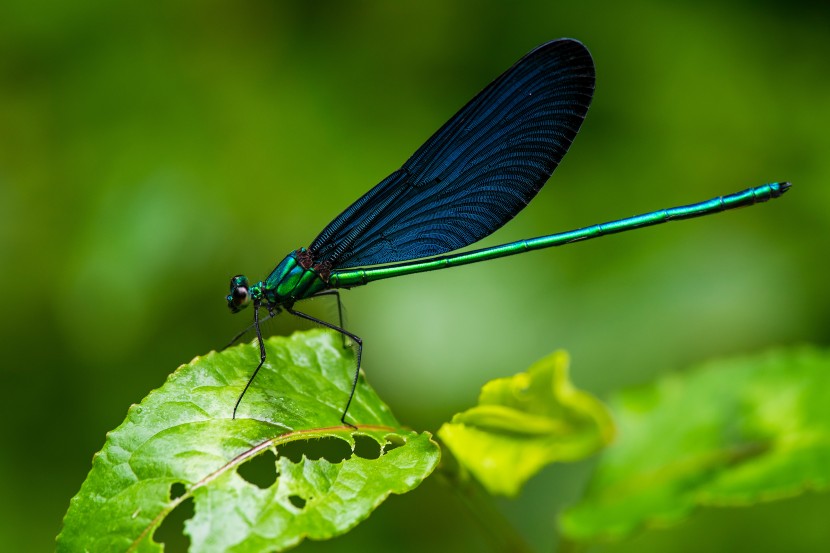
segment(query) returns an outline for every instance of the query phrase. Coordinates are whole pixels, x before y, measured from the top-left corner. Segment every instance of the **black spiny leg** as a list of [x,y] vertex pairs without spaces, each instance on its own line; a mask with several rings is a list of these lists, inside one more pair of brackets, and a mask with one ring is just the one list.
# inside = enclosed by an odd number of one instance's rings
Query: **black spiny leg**
[[296,316],[300,317],[341,333],[341,335],[347,336],[356,342],[358,346],[357,353],[357,364],[353,380],[349,397],[340,419],[343,424],[356,428],[355,426],[350,423],[346,422],[345,418],[356,390],[361,363],[362,351],[362,339],[356,335],[348,331],[343,328],[321,320],[307,314],[295,310],[291,307],[285,306],[286,311]]
[[[254,304],[254,321],[253,325],[255,328],[260,351],[260,362],[246,384],[235,405],[232,418],[234,419],[239,405],[241,401],[263,364],[266,358],[266,353],[261,333],[259,321],[259,304]],[[275,314],[269,307],[269,314],[272,318]],[[239,338],[237,337],[234,341]]]
[[[224,350],[234,345],[241,338],[249,332],[253,328],[257,327],[258,323],[256,321],[248,326],[236,335],[234,337],[229,343],[221,349]],[[281,310],[279,307],[272,307],[268,306],[269,314],[262,322],[269,320],[279,314]]]
[[256,324],[251,324],[245,328],[232,338],[232,340],[221,349],[224,350],[234,345],[238,341],[253,328]]
[[[338,310],[338,319],[340,329],[345,328],[343,318],[342,305],[340,295],[338,290],[331,289],[320,292],[313,296],[316,297],[327,295],[333,295],[336,297]],[[343,347],[346,348],[346,334],[341,332],[341,336],[343,340]]]

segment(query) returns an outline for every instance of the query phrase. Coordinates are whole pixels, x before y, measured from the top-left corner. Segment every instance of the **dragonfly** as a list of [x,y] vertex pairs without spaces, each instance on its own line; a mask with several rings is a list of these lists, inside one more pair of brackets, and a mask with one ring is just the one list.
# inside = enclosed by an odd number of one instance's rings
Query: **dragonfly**
[[[595,86],[595,68],[590,52],[580,41],[565,38],[546,42],[528,53],[476,95],[425,142],[398,170],[394,171],[335,218],[309,245],[290,252],[264,280],[252,284],[244,274],[232,277],[227,302],[232,313],[253,306],[253,324],[234,338],[231,345],[254,327],[261,357],[233,408],[234,419],[241,402],[267,357],[260,327],[260,309],[272,317],[283,311],[336,331],[356,344],[356,364],[351,390],[340,419],[345,425],[360,373],[363,342],[359,336],[344,328],[339,290],[365,285],[374,281],[481,262],[677,220],[693,218],[763,202],[779,197],[791,187],[789,182],[774,182],[693,204],[669,208],[577,229],[471,251],[447,254],[474,243],[503,226],[534,198],[563,158],[577,134],[589,109]],[[295,309],[296,302],[329,294],[337,298],[339,326]]]

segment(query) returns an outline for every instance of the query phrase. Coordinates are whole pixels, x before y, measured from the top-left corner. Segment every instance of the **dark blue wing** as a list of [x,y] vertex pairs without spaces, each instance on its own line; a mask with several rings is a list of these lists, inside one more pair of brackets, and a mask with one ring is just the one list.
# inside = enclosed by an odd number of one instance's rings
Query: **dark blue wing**
[[589,107],[594,89],[595,73],[590,53],[579,41],[562,39],[544,44],[526,55],[477,95],[431,137],[404,165],[360,198],[323,230],[308,249],[316,262],[327,261],[333,269],[380,264],[439,255],[469,245],[498,229],[525,207],[546,182],[565,154],[578,131]]

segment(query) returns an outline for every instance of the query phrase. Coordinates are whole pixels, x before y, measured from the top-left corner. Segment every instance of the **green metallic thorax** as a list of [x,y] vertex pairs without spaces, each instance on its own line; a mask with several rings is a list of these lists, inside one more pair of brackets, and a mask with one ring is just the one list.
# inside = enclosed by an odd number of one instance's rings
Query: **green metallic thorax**
[[305,258],[306,248],[301,248],[288,255],[272,272],[265,281],[254,284],[251,288],[251,292],[255,300],[261,300],[272,305],[293,304],[295,301],[305,299],[329,287],[313,267],[304,267],[301,260]]

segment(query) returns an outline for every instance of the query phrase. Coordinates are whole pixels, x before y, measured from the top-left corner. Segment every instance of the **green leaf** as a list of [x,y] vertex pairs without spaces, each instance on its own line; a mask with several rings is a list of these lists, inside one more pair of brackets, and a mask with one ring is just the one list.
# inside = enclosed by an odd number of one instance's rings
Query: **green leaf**
[[[441,452],[428,435],[403,429],[361,376],[348,419],[359,422],[357,431],[338,421],[349,391],[355,363],[351,349],[344,349],[339,337],[325,331],[312,331],[266,340],[267,360],[242,402],[235,420],[231,419],[233,405],[259,360],[258,347],[252,343],[200,357],[176,370],[162,387],[131,408],[124,423],[109,434],[102,450],[93,457],[93,467],[79,493],[72,499],[57,545],[58,551],[124,551],[161,552],[163,547],[152,539],[155,531],[174,508],[192,497],[195,514],[184,526],[191,540],[190,552],[269,552],[287,549],[307,537],[320,540],[340,535],[364,520],[391,493],[404,493],[413,489],[436,467]],[[242,477],[239,470],[246,462],[269,451],[277,455],[271,475],[277,481],[263,487]],[[313,450],[321,437],[325,443],[343,444],[346,451],[332,459],[309,453],[293,457],[285,452],[293,445],[303,451]],[[374,444],[374,453],[359,455],[367,442]],[[175,498],[175,485],[185,493]]]
[[573,540],[620,539],[643,527],[673,524],[685,518],[698,506],[741,506],[793,496],[809,490],[827,490],[830,483],[830,353],[806,348],[797,350],[772,352],[764,355],[713,362],[684,374],[667,376],[651,386],[620,393],[611,404],[619,429],[619,440],[604,453],[584,500],[564,513],[560,520],[563,532]]
[[614,434],[613,424],[604,405],[592,396],[574,388],[568,377],[569,357],[561,351],[540,360],[523,373],[489,382],[482,389],[477,406],[455,416],[439,430],[438,435],[462,465],[476,477],[490,493],[512,496],[517,494],[525,482],[548,464],[557,461],[575,461],[591,455],[610,441]]

